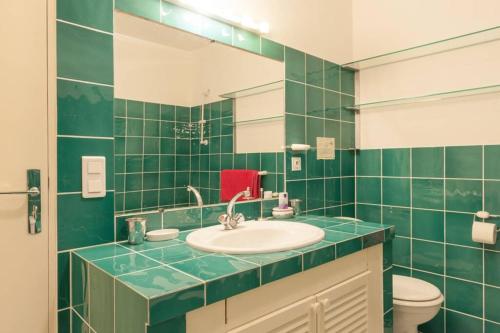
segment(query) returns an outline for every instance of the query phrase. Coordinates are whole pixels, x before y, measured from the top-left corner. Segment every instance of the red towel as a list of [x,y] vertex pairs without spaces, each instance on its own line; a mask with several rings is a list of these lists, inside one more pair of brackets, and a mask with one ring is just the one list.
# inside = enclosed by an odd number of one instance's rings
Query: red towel
[[[222,202],[227,202],[231,200],[238,192],[245,191],[249,186],[252,198],[259,198],[260,184],[260,177],[257,170],[236,170],[232,169],[230,170],[222,170],[220,178],[220,196]],[[238,201],[245,200],[242,196]]]

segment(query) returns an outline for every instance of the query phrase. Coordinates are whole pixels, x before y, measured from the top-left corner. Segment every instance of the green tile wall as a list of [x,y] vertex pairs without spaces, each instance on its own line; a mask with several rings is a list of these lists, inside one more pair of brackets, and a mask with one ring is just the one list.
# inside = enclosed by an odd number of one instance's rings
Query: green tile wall
[[204,128],[204,139],[208,140],[208,145],[200,145],[200,128],[198,122],[201,118],[201,106],[188,107],[164,105],[132,100],[116,99],[114,114],[115,158],[115,214],[150,211],[160,208],[169,209],[196,205],[196,198],[186,190],[186,185],[192,185],[200,191],[205,204],[220,203],[220,172],[224,169],[247,169],[266,170],[269,174],[262,177],[262,187],[273,192],[282,191],[284,186],[283,153],[258,153],[234,154],[233,117],[233,100],[226,100],[205,105],[204,118],[207,122]]
[[[354,161],[355,129],[354,114],[345,108],[354,104],[354,77],[352,72],[341,69],[338,65],[291,48],[286,47],[284,56],[286,72],[285,95],[286,114],[285,118],[286,140],[287,145],[304,143],[311,145],[312,149],[306,152],[286,151],[286,183],[290,198],[299,198],[303,200],[303,209],[308,214],[335,216],[354,216]],[[334,160],[317,160],[316,155],[316,137],[334,137],[336,141],[336,151]],[[300,157],[302,161],[302,171],[291,171],[291,157]]]
[[[90,328],[85,307],[87,295],[84,290],[69,290],[70,271],[85,276],[87,269],[69,260],[68,249],[124,239],[123,217],[114,218],[115,188],[117,212],[126,212],[126,196],[125,168],[148,170],[153,173],[175,172],[188,163],[184,160],[178,163],[172,158],[174,152],[171,138],[166,136],[162,146],[162,123],[194,121],[199,113],[199,108],[189,108],[190,120],[172,117],[171,107],[138,101],[113,100],[113,0],[93,1],[59,0],[57,5],[58,133],[58,241],[59,324],[61,332],[88,332]],[[191,137],[189,148],[190,180],[195,186],[197,180],[208,203],[218,199],[217,168],[252,168],[270,171],[269,175],[262,179],[265,189],[283,190],[285,176],[290,180],[286,185],[289,192],[303,198],[306,213],[354,216],[355,187],[354,166],[354,116],[344,108],[354,102],[354,84],[352,72],[340,69],[338,65],[289,48],[281,44],[203,16],[198,17],[204,24],[192,25],[184,20],[185,10],[162,0],[116,0],[114,4],[117,9],[187,31],[286,63],[286,144],[314,142],[316,136],[334,136],[337,140],[336,160],[321,162],[315,160],[313,151],[303,154],[303,172],[296,174],[290,172],[290,153],[230,154],[232,126],[226,125],[232,120],[226,103],[216,103],[208,106],[212,132],[206,133],[210,142],[208,148],[194,144],[196,137]],[[187,208],[149,215],[149,228],[178,227],[184,230],[216,223],[216,217],[225,210],[225,204],[198,208]],[[79,162],[82,154],[107,156],[108,192],[106,198],[87,200],[81,198],[79,176]],[[152,206],[158,199],[158,205],[174,207],[183,204],[175,200],[177,186],[165,187],[165,192],[143,188],[145,183],[154,183],[155,176],[144,180],[130,178],[129,191],[139,193],[129,199],[135,212]],[[260,204],[255,201],[237,205],[249,219],[259,216]],[[159,137],[158,171],[156,171],[156,137],[155,122],[160,122]],[[140,151],[148,158],[130,159],[128,165],[126,157]],[[265,215],[269,216],[275,201],[264,202]],[[140,125],[126,123],[129,116],[143,122],[142,135]],[[141,147],[146,131],[153,131],[147,145]],[[148,331],[158,331],[160,327],[148,327]]]
[[[455,332],[497,332],[500,325],[498,313],[500,306],[500,247],[472,242],[471,229],[474,212],[484,209],[497,216],[500,212],[500,175],[497,171],[500,157],[500,145],[486,146],[430,147],[361,150],[356,155],[356,218],[396,225],[396,237],[393,241],[393,272],[426,280],[440,288],[445,298],[441,311],[433,320],[419,328],[422,333]],[[500,218],[490,220],[500,226]]]
[[[58,309],[59,332],[88,332],[88,326],[77,313],[71,310],[71,295],[69,286],[70,270],[69,249],[114,241],[114,223],[113,104],[114,95],[113,80],[113,0],[91,0],[87,1],[69,0],[59,0],[57,5],[57,149],[58,235]],[[85,155],[106,156],[107,174],[107,194],[105,198],[85,199],[81,198],[81,158]]]

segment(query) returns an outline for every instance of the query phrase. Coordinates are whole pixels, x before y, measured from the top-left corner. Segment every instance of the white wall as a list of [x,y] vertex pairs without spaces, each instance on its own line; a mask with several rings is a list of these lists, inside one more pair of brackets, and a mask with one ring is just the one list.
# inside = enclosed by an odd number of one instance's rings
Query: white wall
[[259,21],[268,21],[270,25],[270,32],[266,37],[284,44],[323,58],[339,63],[347,62],[352,56],[352,25],[351,0],[227,0],[204,0],[204,2],[212,3],[219,7],[227,8],[239,15],[247,15]]
[[[500,24],[500,2],[492,0],[471,1],[465,0],[429,0],[413,1],[387,0],[353,0],[353,53],[356,58],[362,58],[417,45],[494,26]],[[456,145],[500,143],[498,125],[500,121],[500,93],[458,99],[362,110],[360,115],[359,138],[361,148]],[[358,100],[363,102],[419,95],[500,83],[500,41],[475,46],[361,70],[358,76]]]

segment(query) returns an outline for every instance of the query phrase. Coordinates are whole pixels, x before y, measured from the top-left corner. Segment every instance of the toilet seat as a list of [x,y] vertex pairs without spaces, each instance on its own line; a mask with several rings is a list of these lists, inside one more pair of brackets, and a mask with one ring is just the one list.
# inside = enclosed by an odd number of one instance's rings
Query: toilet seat
[[428,306],[442,301],[443,296],[438,288],[428,282],[410,277],[398,275],[393,275],[393,299],[395,303],[397,302],[401,304],[415,304],[412,306]]

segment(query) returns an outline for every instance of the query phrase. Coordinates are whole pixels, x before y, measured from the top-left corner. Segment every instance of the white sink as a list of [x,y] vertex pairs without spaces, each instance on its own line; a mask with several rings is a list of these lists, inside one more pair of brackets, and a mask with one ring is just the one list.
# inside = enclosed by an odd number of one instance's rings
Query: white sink
[[218,225],[200,229],[191,233],[187,236],[186,241],[191,247],[205,251],[232,254],[252,254],[284,251],[298,248],[310,245],[321,241],[324,237],[324,231],[317,227],[303,223],[280,221],[248,221],[241,224],[235,229],[226,231],[222,225]]

